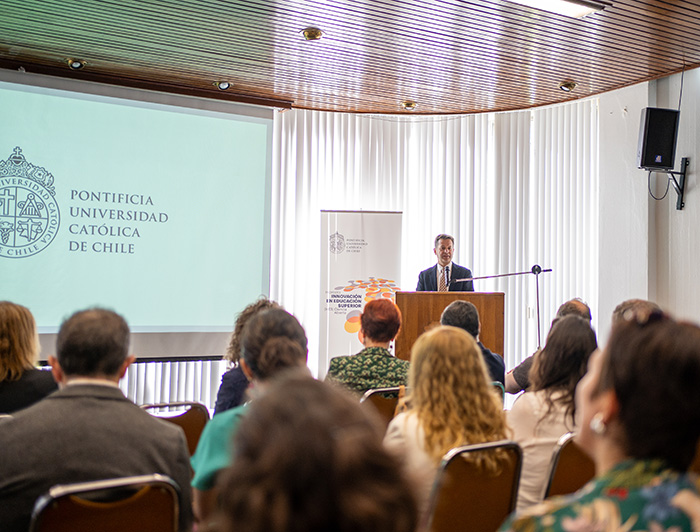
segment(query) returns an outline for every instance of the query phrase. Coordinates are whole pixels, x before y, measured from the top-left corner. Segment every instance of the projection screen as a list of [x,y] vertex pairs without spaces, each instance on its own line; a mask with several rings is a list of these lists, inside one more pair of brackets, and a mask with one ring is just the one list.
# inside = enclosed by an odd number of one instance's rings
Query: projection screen
[[269,294],[270,186],[272,110],[227,103],[91,84],[5,71],[0,79],[0,297],[30,308],[39,326],[43,359],[54,352],[54,337],[62,320],[76,310],[97,306],[113,309],[126,317],[133,333],[132,346],[137,357],[196,357],[223,353],[236,313],[259,296]]

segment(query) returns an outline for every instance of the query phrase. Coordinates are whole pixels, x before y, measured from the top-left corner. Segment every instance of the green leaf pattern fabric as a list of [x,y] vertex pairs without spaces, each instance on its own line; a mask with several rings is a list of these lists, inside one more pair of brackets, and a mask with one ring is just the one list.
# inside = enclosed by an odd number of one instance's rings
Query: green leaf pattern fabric
[[603,476],[594,479],[575,494],[549,499],[509,518],[501,528],[501,532],[643,532],[700,532],[700,498],[698,494],[700,487],[697,475],[683,474],[665,467],[662,460],[630,460],[619,464]]

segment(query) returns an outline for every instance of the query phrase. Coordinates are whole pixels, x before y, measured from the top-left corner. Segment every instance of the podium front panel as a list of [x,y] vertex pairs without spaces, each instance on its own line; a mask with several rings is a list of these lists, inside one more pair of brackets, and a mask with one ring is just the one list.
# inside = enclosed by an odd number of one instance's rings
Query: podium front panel
[[415,341],[422,333],[439,324],[442,312],[449,304],[456,300],[464,300],[473,303],[478,310],[481,323],[480,341],[493,352],[503,356],[504,342],[504,293],[466,292],[396,292],[396,303],[402,314],[402,327],[395,344],[396,356],[406,360],[410,360],[410,351]]

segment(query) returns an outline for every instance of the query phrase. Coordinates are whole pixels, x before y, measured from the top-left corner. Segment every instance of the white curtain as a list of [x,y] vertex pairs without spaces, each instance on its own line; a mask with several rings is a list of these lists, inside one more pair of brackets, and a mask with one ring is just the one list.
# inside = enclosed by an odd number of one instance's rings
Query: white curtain
[[[475,276],[527,271],[535,264],[554,270],[539,277],[543,344],[550,321],[560,303],[577,295],[596,308],[597,280],[598,131],[597,126],[597,99],[543,109],[510,113],[441,117],[400,117],[341,114],[296,110],[280,113],[275,116],[272,187],[271,297],[295,314],[306,328],[310,346],[309,366],[314,374],[323,376],[329,362],[318,357],[319,324],[320,210],[380,210],[404,212],[401,289],[415,290],[418,272],[434,263],[431,245],[436,234],[446,232],[456,237],[455,263],[470,267]],[[506,292],[505,359],[509,369],[537,347],[535,276],[531,275],[476,282],[476,290]]]
[[[433,240],[438,233],[450,233],[456,238],[455,262],[471,268],[475,276],[527,271],[535,264],[554,270],[539,276],[542,344],[557,307],[568,298],[581,297],[589,303],[596,318],[598,282],[598,105],[595,99],[548,108],[509,113],[440,117],[402,117],[343,114],[296,110],[276,114],[274,125],[272,181],[271,296],[299,318],[309,337],[309,367],[316,376],[325,374],[329,362],[318,355],[320,307],[320,210],[403,211],[402,276],[399,283],[403,290],[415,290],[419,271],[434,263]],[[136,403],[198,400],[213,408],[224,362],[176,362],[133,365],[121,386]],[[475,290],[505,292],[505,359],[508,370],[534,351],[538,344],[537,333],[535,276],[529,275],[476,282]]]
[[213,412],[221,377],[226,369],[226,362],[217,360],[202,360],[199,361],[141,362],[133,364],[128,368],[126,376],[120,382],[120,387],[127,397],[140,405],[144,404],[165,403],[183,401],[195,401],[206,405]]

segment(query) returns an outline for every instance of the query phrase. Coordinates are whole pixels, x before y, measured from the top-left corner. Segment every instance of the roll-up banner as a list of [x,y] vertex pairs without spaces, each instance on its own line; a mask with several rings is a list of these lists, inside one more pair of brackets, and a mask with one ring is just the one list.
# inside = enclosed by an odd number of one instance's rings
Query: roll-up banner
[[363,348],[358,337],[360,329],[360,315],[365,304],[373,299],[384,298],[395,299],[395,292],[401,289],[396,283],[400,277],[402,212],[338,211],[321,211],[322,218],[321,251],[321,291],[319,377],[325,377],[330,357],[355,354]]

